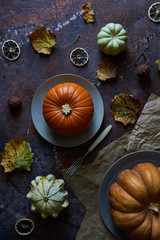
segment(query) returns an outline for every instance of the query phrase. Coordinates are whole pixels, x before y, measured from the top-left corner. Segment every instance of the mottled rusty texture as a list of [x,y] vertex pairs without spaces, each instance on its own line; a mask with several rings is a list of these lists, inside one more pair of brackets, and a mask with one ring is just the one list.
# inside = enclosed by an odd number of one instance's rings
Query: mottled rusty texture
[[[92,1],[96,19],[95,23],[88,24],[82,19],[81,8],[86,1],[66,0],[41,0],[37,1],[5,0],[1,0],[0,15],[1,15],[0,38],[0,46],[6,39],[13,39],[18,42],[21,48],[21,54],[18,60],[14,62],[9,62],[0,53],[0,71],[1,75],[0,96],[0,152],[4,151],[4,145],[8,140],[16,135],[24,139],[29,142],[34,153],[34,161],[31,172],[23,172],[25,179],[29,182],[38,175],[45,175],[52,173],[58,178],[62,177],[62,168],[69,167],[77,157],[85,153],[90,145],[97,136],[100,131],[110,124],[114,127],[109,135],[86,159],[86,163],[92,162],[96,157],[98,151],[133,128],[133,126],[123,126],[123,124],[116,122],[110,112],[110,104],[115,95],[120,93],[131,94],[138,98],[145,103],[151,92],[156,94],[160,94],[160,80],[159,75],[155,61],[160,58],[159,37],[159,24],[152,23],[148,18],[147,13],[149,6],[154,2],[150,0],[146,1],[108,0]],[[93,139],[80,146],[71,148],[65,148],[54,146],[46,141],[38,134],[33,125],[31,117],[31,103],[35,92],[40,85],[49,78],[60,73],[70,73],[79,75],[89,80],[98,89],[102,96],[105,108],[105,116],[100,130]],[[0,168],[0,239],[6,240],[10,239],[17,240],[21,239],[14,230],[14,225],[19,218],[32,218],[35,223],[35,229],[31,236],[26,237],[26,239],[39,240],[74,240],[86,211],[66,183],[66,187],[69,193],[70,206],[62,212],[57,219],[48,218],[44,220],[37,214],[30,212],[30,204],[26,197],[29,188],[22,177],[17,170],[13,173],[5,174],[2,166]],[[128,40],[126,50],[119,55],[109,58],[117,64],[118,68],[117,78],[106,82],[102,82],[97,79],[96,73],[99,63],[103,60],[105,56],[97,46],[97,35],[100,29],[109,22],[120,23],[127,30]],[[35,52],[28,40],[27,35],[34,31],[38,27],[46,25],[56,34],[58,42],[51,55],[49,56],[40,55]],[[146,47],[148,43],[146,38],[149,38],[149,48],[145,53],[146,58],[151,67],[151,79],[148,81],[141,81],[135,74],[137,65],[144,63],[144,59],[142,56],[135,67],[134,64],[139,55]],[[70,61],[69,56],[71,51],[78,46],[84,48],[88,51],[90,58],[88,64],[81,68],[74,66]],[[22,109],[20,113],[16,115],[12,114],[9,109],[7,103],[10,96],[16,96],[22,99]],[[74,40],[79,36],[79,40],[65,47],[60,47]]]

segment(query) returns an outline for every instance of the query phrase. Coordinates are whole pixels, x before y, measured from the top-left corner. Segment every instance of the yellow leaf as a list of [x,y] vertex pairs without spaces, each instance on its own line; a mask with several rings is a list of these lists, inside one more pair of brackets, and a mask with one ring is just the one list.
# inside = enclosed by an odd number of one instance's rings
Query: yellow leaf
[[37,29],[31,34],[27,36],[30,40],[36,52],[46,54],[51,54],[52,48],[57,42],[56,41],[56,35],[49,30],[48,30],[44,27]]
[[117,74],[117,68],[116,64],[111,61],[107,58],[105,58],[103,62],[99,64],[99,69],[97,71],[97,75],[100,80],[105,81],[108,79],[113,78],[115,78]]
[[157,60],[156,62],[158,66],[158,70],[160,70],[160,60]]
[[8,143],[5,144],[5,151],[1,154],[2,160],[1,165],[5,168],[5,172],[10,172],[16,169],[17,168],[24,169],[30,171],[30,166],[33,162],[33,154],[30,147],[30,144],[26,142],[22,139],[16,136],[11,139],[10,139]]
[[92,22],[92,23],[95,22],[95,16],[94,11],[92,7],[92,4],[88,2],[82,7],[82,9],[83,17],[87,23]]
[[121,93],[121,94],[115,96],[113,100],[112,99],[111,108],[111,112],[114,117],[116,121],[122,122],[124,125],[131,124],[135,124],[136,120],[137,120],[138,114],[142,109],[143,108],[143,104],[137,99],[135,98],[131,95]]

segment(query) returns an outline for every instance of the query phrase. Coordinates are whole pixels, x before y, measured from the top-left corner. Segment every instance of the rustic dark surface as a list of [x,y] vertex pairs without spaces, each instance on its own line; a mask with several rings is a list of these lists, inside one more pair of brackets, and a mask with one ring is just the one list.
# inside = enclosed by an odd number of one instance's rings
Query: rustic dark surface
[[[131,94],[140,100],[145,103],[151,92],[156,94],[160,94],[160,77],[155,61],[160,58],[159,37],[159,24],[154,23],[149,20],[147,13],[149,7],[154,1],[148,0],[134,1],[120,0],[122,1],[110,0],[92,1],[93,8],[95,13],[96,21],[88,24],[82,19],[81,8],[86,2],[73,0],[41,0],[37,1],[7,0],[1,0],[0,7],[1,24],[0,31],[0,46],[6,40],[11,39],[15,40],[20,46],[21,50],[21,54],[17,61],[11,62],[4,58],[1,51],[0,56],[0,71],[1,75],[0,82],[0,152],[4,152],[4,144],[16,135],[29,142],[34,153],[34,162],[31,168],[31,172],[22,171],[26,180],[29,182],[39,175],[46,175],[50,173],[54,174],[58,178],[62,178],[62,169],[70,166],[76,158],[85,153],[100,131],[110,124],[114,127],[108,136],[86,159],[85,163],[93,162],[96,157],[98,151],[133,128],[133,126],[125,126],[121,123],[116,122],[110,112],[110,104],[115,95],[120,93]],[[102,96],[105,108],[105,113],[104,120],[99,132],[89,141],[81,146],[70,148],[65,148],[54,146],[43,139],[34,128],[31,117],[31,103],[35,92],[40,85],[49,78],[61,73],[70,73],[79,75],[87,79],[98,89]],[[11,239],[16,240],[22,239],[15,231],[14,226],[17,220],[21,218],[30,218],[34,220],[35,224],[35,229],[32,234],[24,238],[35,240],[74,240],[83,219],[86,210],[78,200],[67,184],[66,187],[69,193],[70,206],[63,211],[57,219],[48,218],[44,221],[39,214],[30,212],[30,203],[26,197],[29,188],[18,171],[5,174],[2,165],[0,168],[0,239],[5,240]],[[127,47],[125,51],[118,56],[108,57],[118,65],[118,73],[116,79],[111,80],[104,82],[98,80],[96,72],[100,62],[102,62],[105,56],[97,46],[97,35],[100,29],[109,22],[120,23],[126,29],[128,38]],[[54,47],[51,56],[46,56],[36,53],[28,40],[27,36],[37,28],[46,25],[56,34],[58,42],[56,47]],[[70,61],[69,56],[71,51],[76,47],[80,47],[84,48],[88,51],[90,58],[87,65],[80,68],[73,65]],[[146,58],[151,67],[151,72],[150,79],[146,81],[140,80],[136,74],[136,67],[144,62],[144,57],[140,58],[136,66],[134,64],[140,54],[146,47],[148,43],[147,38],[149,39],[149,47],[145,52]],[[8,104],[8,98],[12,96],[16,96],[22,99],[22,108],[19,114],[14,115],[9,109]],[[76,39],[80,35],[79,40],[65,47],[60,47]]]

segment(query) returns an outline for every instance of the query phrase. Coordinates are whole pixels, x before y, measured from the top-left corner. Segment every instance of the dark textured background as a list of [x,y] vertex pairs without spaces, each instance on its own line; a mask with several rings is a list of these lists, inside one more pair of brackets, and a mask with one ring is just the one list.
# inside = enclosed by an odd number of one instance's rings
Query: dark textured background
[[[55,75],[63,73],[70,73],[79,75],[89,80],[98,89],[102,96],[105,108],[105,113],[104,120],[99,132],[109,124],[113,124],[113,129],[106,139],[87,157],[85,163],[93,162],[96,157],[98,151],[133,128],[133,126],[125,126],[121,123],[116,122],[110,112],[110,104],[115,95],[120,93],[131,94],[138,98],[145,103],[151,92],[156,94],[160,94],[160,77],[155,61],[160,58],[159,37],[159,25],[150,21],[147,14],[149,6],[155,1],[147,0],[132,1],[124,0],[109,0],[91,1],[94,9],[96,19],[95,23],[88,24],[82,19],[81,8],[87,1],[65,0],[39,0],[35,1],[9,0],[1,0],[0,5],[1,26],[0,27],[0,47],[5,40],[12,39],[16,41],[20,45],[21,51],[20,57],[15,62],[10,62],[3,57],[1,51],[0,56],[0,132],[0,152],[4,152],[4,144],[16,135],[29,142],[34,153],[34,162],[31,168],[31,172],[22,171],[25,179],[29,182],[39,175],[46,175],[50,173],[54,174],[58,178],[62,178],[62,168],[69,167],[77,157],[85,153],[98,134],[92,139],[86,143],[80,146],[71,148],[65,148],[54,146],[42,139],[35,129],[32,122],[31,115],[31,103],[35,92],[40,85],[49,78]],[[2,165],[0,168],[0,239],[5,240],[11,239],[16,240],[23,239],[14,231],[14,226],[17,220],[21,218],[32,218],[35,223],[35,228],[34,232],[24,239],[40,240],[74,240],[86,211],[66,183],[66,188],[69,193],[70,206],[63,211],[57,219],[48,218],[44,221],[39,214],[30,212],[30,202],[27,200],[26,195],[30,189],[20,175],[18,171],[11,173],[5,174]],[[110,80],[106,82],[102,82],[98,80],[96,72],[100,62],[102,62],[105,56],[97,46],[97,35],[101,28],[109,22],[120,23],[126,29],[128,38],[127,47],[125,51],[116,57],[108,57],[118,65],[118,73],[116,79]],[[28,40],[27,35],[31,33],[37,28],[46,25],[56,34],[58,42],[56,47],[54,47],[51,56],[46,56],[36,53]],[[140,53],[144,50],[147,45],[147,36],[149,39],[150,47],[145,53],[147,60],[151,67],[151,79],[148,81],[141,81],[135,73],[136,67],[134,64]],[[71,51],[78,46],[84,48],[88,51],[90,58],[88,64],[81,68],[74,66],[70,61],[69,56]],[[17,115],[13,115],[9,110],[7,103],[9,97],[15,95],[22,99],[22,111]],[[79,40],[65,47],[60,47],[76,39],[80,35]],[[145,62],[143,57],[137,62],[137,66]]]

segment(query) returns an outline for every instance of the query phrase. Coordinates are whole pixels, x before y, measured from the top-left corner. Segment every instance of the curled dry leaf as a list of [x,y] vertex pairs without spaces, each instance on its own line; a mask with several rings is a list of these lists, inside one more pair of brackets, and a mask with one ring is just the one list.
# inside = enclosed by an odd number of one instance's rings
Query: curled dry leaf
[[8,143],[5,144],[5,150],[1,155],[2,160],[1,164],[4,168],[6,173],[7,172],[10,172],[16,169],[17,168],[24,169],[30,171],[30,167],[33,162],[33,154],[30,147],[30,144],[26,142],[22,139],[16,136],[11,139],[10,139]]
[[100,80],[105,81],[108,79],[113,78],[115,78],[117,74],[117,68],[116,64],[111,61],[107,58],[105,58],[103,62],[99,64],[99,69],[97,71],[97,75]]
[[121,122],[125,125],[129,124],[133,124],[136,122],[138,115],[138,113],[142,110],[143,106],[143,105],[139,100],[135,98],[131,95],[121,93],[121,94],[115,96],[113,100],[112,99],[111,108],[111,114],[114,116],[115,120]]
[[57,42],[56,39],[56,35],[49,30],[48,31],[45,27],[41,27],[43,28],[36,29],[32,34],[28,35],[28,37],[33,46],[36,52],[46,54],[51,54],[52,48]]
[[158,66],[158,70],[160,70],[160,60],[157,60],[156,62]]
[[91,3],[87,2],[82,8],[83,17],[87,23],[92,22],[92,23],[95,22],[95,16],[93,8]]

